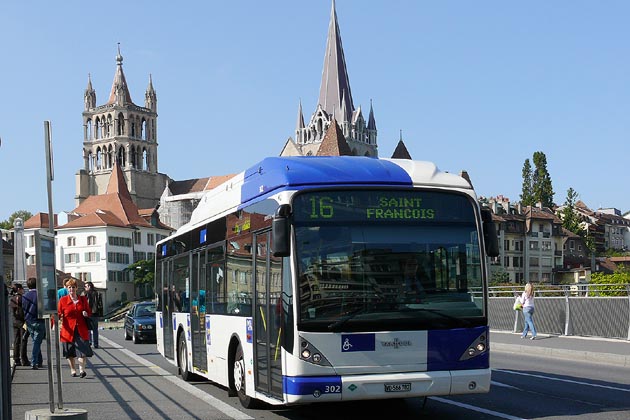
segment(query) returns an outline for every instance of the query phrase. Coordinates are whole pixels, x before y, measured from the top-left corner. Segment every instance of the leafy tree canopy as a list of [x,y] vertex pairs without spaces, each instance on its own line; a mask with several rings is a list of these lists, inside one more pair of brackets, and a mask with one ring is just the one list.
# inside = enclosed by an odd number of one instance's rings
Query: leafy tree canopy
[[155,260],[153,259],[151,260],[141,260],[128,266],[125,270],[133,272],[134,284],[137,285],[151,283],[153,283],[154,279]]
[[534,201],[532,189],[532,170],[531,165],[529,159],[526,159],[523,166],[522,173],[523,180],[522,187],[522,192],[520,196],[522,205],[527,206],[535,205]]
[[20,218],[21,218],[24,222],[32,217],[32,213],[26,210],[19,210],[15,212],[6,220],[1,222],[0,223],[0,227],[3,229],[13,229],[15,219]]
[[576,201],[579,196],[577,192],[570,187],[567,191],[567,196],[561,213],[562,223],[563,227],[568,230],[572,232],[581,236],[584,236],[584,231],[580,224],[579,215],[575,209],[575,205]]

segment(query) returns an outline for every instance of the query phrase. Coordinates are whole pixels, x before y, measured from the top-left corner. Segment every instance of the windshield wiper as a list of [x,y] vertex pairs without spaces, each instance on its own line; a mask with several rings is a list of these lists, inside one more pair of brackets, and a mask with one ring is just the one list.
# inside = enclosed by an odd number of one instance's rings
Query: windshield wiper
[[343,325],[348,321],[358,315],[367,311],[367,306],[363,305],[351,311],[339,319],[328,325],[328,330],[332,331]]
[[439,310],[424,308],[408,308],[405,310],[409,311],[428,312],[432,314],[439,315],[440,317],[455,321],[462,322],[467,326],[471,325],[471,322],[467,319],[446,314]]

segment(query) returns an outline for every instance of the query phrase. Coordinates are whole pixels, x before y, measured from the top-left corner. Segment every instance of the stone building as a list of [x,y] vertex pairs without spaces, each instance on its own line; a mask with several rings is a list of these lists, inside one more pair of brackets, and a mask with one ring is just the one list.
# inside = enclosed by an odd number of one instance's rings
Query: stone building
[[158,172],[157,95],[150,76],[143,107],[133,103],[123,70],[123,59],[119,47],[116,59],[117,64],[113,83],[107,103],[97,106],[96,93],[92,86],[91,76],[88,76],[88,83],[84,95],[83,128],[83,166],[76,175],[76,186],[75,205],[79,206],[89,196],[105,194],[115,162],[119,165],[131,197],[139,208],[155,208],[165,187],[170,180],[168,176]]

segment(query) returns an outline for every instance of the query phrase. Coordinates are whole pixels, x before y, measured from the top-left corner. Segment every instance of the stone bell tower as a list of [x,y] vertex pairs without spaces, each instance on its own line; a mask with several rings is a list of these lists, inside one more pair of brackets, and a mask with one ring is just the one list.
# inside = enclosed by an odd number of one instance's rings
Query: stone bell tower
[[88,83],[84,94],[83,129],[83,157],[84,167],[76,173],[76,184],[75,207],[89,196],[105,194],[115,162],[119,165],[132,199],[139,208],[154,208],[159,203],[159,199],[169,179],[167,175],[158,172],[157,111],[157,97],[150,75],[145,97],[144,106],[135,105],[131,98],[123,70],[123,58],[118,47],[116,71],[108,100],[104,105],[96,105],[96,93],[92,86],[91,76],[88,74]]

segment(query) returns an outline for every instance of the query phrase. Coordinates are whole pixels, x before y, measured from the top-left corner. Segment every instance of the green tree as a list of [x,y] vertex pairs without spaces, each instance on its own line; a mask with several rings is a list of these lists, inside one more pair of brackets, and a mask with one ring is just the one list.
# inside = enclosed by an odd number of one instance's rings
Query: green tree
[[520,196],[522,205],[526,206],[530,206],[534,204],[534,201],[532,187],[532,170],[531,165],[529,159],[526,159],[523,166],[522,173],[523,180],[522,187],[522,193]]
[[580,224],[579,215],[575,209],[575,205],[576,201],[579,196],[577,192],[570,187],[567,191],[567,196],[561,213],[562,225],[564,228],[570,231],[583,237],[585,236],[584,230]]
[[539,151],[534,153],[533,157],[533,161],[535,168],[532,179],[532,184],[533,196],[536,203],[540,202],[545,207],[553,208],[553,195],[554,195],[551,178],[547,169],[547,160],[545,154]]
[[591,276],[590,284],[599,284],[596,294],[600,296],[627,296],[626,286],[630,281],[630,272],[626,269],[622,267],[612,274],[592,273]]
[[13,229],[15,219],[20,218],[21,218],[24,222],[32,217],[32,213],[26,210],[19,210],[15,212],[6,220],[1,222],[0,223],[0,227],[3,229]]
[[128,266],[125,270],[133,272],[134,284],[137,285],[149,283],[149,284],[153,283],[154,279],[155,260],[154,259],[150,260],[141,260]]

